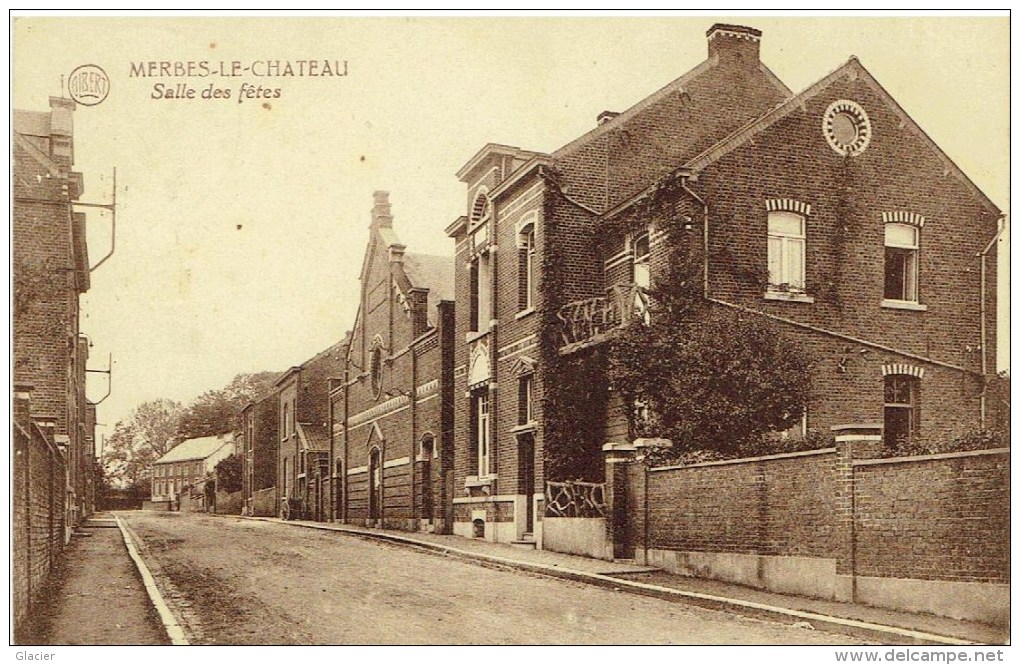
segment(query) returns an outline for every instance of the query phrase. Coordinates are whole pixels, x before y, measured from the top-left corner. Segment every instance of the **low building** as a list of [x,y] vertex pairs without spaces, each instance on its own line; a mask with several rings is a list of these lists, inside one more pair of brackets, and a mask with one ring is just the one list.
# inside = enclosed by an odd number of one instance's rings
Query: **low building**
[[219,462],[235,452],[235,437],[233,433],[215,436],[201,437],[183,441],[153,463],[151,501],[155,504],[170,504],[177,501],[182,490],[198,485],[208,475],[212,473]]

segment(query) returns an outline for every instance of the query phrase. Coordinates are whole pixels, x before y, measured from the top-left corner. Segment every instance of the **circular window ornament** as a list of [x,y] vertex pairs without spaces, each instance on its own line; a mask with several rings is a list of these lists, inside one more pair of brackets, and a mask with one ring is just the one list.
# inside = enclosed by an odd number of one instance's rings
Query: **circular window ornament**
[[823,117],[822,127],[823,133],[830,147],[840,155],[856,155],[862,153],[870,143],[872,131],[870,121],[867,114],[859,104],[848,100],[838,100],[829,105]]

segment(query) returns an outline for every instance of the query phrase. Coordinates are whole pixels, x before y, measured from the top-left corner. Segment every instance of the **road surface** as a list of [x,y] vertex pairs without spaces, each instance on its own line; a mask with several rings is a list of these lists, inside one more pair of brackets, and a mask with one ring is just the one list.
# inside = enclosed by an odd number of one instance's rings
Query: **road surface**
[[181,618],[193,643],[206,644],[862,644],[852,638],[680,604],[518,571],[481,566],[474,563],[337,533],[312,530],[289,525],[199,514],[134,512],[121,514],[142,546],[142,553],[173,610]]

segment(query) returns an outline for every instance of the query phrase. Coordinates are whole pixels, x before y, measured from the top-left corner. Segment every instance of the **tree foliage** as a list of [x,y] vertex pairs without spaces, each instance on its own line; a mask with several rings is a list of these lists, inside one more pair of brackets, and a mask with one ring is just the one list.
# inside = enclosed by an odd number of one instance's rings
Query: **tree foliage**
[[183,410],[180,403],[164,398],[141,403],[136,407],[128,419],[117,423],[104,448],[103,457],[104,468],[113,486],[123,489],[146,482],[151,476],[151,466],[153,462],[174,447],[180,440],[177,436],[178,423]]
[[230,493],[242,490],[242,481],[243,467],[242,458],[236,454],[232,454],[219,462],[215,468],[216,486],[219,491]]
[[271,390],[277,374],[273,372],[237,374],[223,389],[206,392],[186,407],[175,401],[167,399],[156,399],[139,404],[127,419],[117,423],[111,436],[107,439],[103,454],[103,465],[113,487],[123,489],[148,483],[151,477],[151,466],[153,462],[185,439],[223,434],[235,429],[237,413],[248,403],[260,399]]
[[802,350],[760,317],[728,311],[704,308],[695,319],[679,322],[653,316],[652,325],[632,324],[612,342],[610,376],[627,403],[646,404],[648,416],[635,412],[630,415],[636,436],[672,439],[677,453],[705,448],[728,454],[764,452],[768,433],[789,428],[801,419],[809,396],[808,364]]
[[634,321],[613,338],[609,355],[609,374],[614,388],[633,409],[629,415],[634,437],[669,438],[675,446],[664,456],[675,458],[699,450],[727,456],[770,452],[777,438],[768,434],[790,428],[802,418],[810,390],[808,353],[772,322],[752,312],[724,308],[705,300],[702,289],[703,251],[695,225],[677,209],[677,188],[666,182],[630,223],[646,225],[651,218],[665,234],[667,253],[664,269],[656,272],[651,290],[650,322]]
[[252,374],[243,373],[235,376],[223,389],[208,391],[201,395],[185,409],[181,416],[177,433],[183,439],[217,435],[232,431],[235,427],[236,414],[247,404],[256,401],[270,392],[278,375],[274,372],[261,372]]

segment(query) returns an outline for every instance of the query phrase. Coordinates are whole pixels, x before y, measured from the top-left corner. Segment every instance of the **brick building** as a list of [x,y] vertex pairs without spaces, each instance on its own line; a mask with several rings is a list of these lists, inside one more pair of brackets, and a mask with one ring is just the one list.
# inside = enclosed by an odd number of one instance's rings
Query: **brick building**
[[[670,254],[666,223],[641,205],[668,182],[684,193],[670,213],[682,220],[704,262],[701,293],[712,305],[770,319],[820,359],[811,369],[812,395],[801,431],[854,422],[882,422],[887,437],[951,436],[983,426],[988,416],[983,380],[995,367],[995,239],[1001,227],[999,211],[905,113],[855,58],[796,96],[759,60],[759,30],[718,24],[708,31],[708,59],[623,113],[602,112],[594,129],[549,155],[489,143],[457,173],[467,187],[466,213],[445,230],[456,243],[456,338],[454,369],[454,532],[499,541],[540,540],[545,490],[546,472],[547,388],[560,377],[545,374],[564,357],[582,358],[632,316],[648,316],[646,288],[653,287]],[[627,410],[617,398],[600,418],[605,426],[573,448],[598,462],[603,443],[628,443]]]
[[375,192],[368,244],[361,271],[360,304],[342,377],[330,394],[333,438],[332,475],[342,481],[335,484],[333,517],[341,521],[400,529],[448,532],[453,453],[451,434],[453,319],[452,286],[453,258],[408,252],[395,233],[387,192]]
[[52,97],[49,112],[15,111],[13,119],[14,192],[13,267],[15,278],[14,359],[15,382],[32,385],[32,416],[64,453],[67,460],[68,524],[73,525],[88,512],[87,498],[94,457],[94,432],[88,428],[88,405],[85,395],[85,369],[88,353],[88,341],[80,336],[79,295],[87,291],[90,284],[84,213],[75,212],[74,203],[84,194],[83,174],[73,171],[73,100]]
[[13,365],[16,407],[12,424],[14,441],[13,534],[12,548],[16,631],[21,627],[40,584],[75,526],[94,509],[94,406],[84,397],[88,344],[80,329],[79,296],[88,290],[90,268],[86,244],[85,215],[74,210],[84,190],[83,174],[74,171],[73,100],[51,97],[49,112],[14,110],[12,142],[13,171],[12,232],[14,299],[13,324]]
[[277,477],[279,442],[279,396],[274,392],[257,401],[246,405],[240,414],[240,448],[243,459],[242,490],[245,515],[276,516],[279,502],[275,492]]
[[220,435],[194,438],[183,441],[162,456],[153,463],[151,501],[155,504],[164,504],[177,501],[183,492],[199,487],[214,470],[219,462],[236,452],[235,434]]
[[286,517],[313,517],[327,520],[326,509],[330,495],[329,482],[329,452],[328,437],[329,403],[328,395],[330,380],[341,375],[347,348],[347,338],[331,346],[300,365],[290,368],[275,382],[279,441],[276,485],[279,502],[279,515]]

